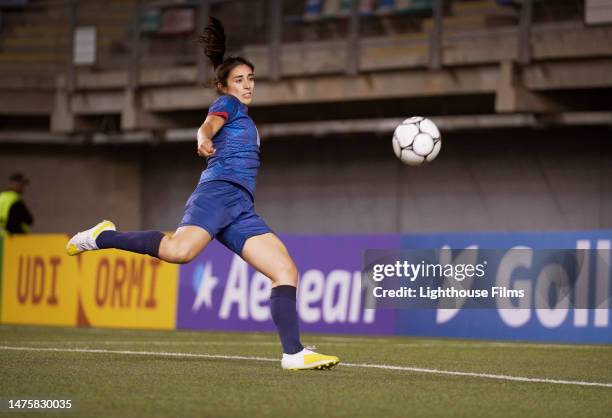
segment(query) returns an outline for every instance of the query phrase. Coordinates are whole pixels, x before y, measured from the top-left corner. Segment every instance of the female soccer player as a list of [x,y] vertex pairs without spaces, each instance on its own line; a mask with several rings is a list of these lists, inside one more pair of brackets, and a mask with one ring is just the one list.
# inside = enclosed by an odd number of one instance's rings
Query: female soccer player
[[72,237],[67,245],[68,255],[75,255],[88,250],[115,248],[152,256],[171,263],[186,263],[195,258],[214,237],[257,270],[272,280],[270,307],[272,318],[278,330],[283,349],[281,368],[294,370],[331,368],[340,362],[338,358],[317,353],[303,347],[300,342],[296,304],[297,269],[285,246],[254,210],[254,200],[256,177],[259,165],[259,136],[254,122],[248,115],[248,106],[252,101],[254,89],[254,65],[242,57],[225,57],[225,36],[223,27],[217,19],[211,18],[200,39],[206,56],[210,59],[215,69],[215,85],[220,96],[209,108],[207,117],[197,132],[197,154],[208,159],[208,166],[202,173],[197,187],[187,201],[183,218],[177,230],[171,236],[155,231],[118,232],[112,222],[104,221]]

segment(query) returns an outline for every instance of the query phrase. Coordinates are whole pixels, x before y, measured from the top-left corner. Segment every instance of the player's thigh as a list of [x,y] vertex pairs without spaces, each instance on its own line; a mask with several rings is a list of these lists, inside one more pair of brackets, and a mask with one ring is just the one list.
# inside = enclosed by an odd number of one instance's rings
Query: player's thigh
[[288,252],[287,248],[277,236],[273,233],[269,232],[264,234],[251,237],[246,240],[242,252],[242,258],[257,270],[272,280],[273,286],[286,285],[297,286],[298,273],[295,265]]
[[172,262],[177,262],[181,263],[190,261],[205,248],[212,239],[210,233],[201,227],[188,225],[180,227],[171,235],[165,236],[160,245],[159,254],[160,258]]

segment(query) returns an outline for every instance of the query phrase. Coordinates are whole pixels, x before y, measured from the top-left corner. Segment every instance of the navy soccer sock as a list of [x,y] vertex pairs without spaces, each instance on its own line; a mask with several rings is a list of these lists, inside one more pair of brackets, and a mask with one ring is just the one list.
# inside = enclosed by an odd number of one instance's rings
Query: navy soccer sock
[[278,330],[284,353],[289,354],[294,354],[299,352],[304,348],[300,342],[298,318],[296,307],[296,287],[288,285],[280,285],[273,288],[271,292],[270,306],[272,318]]
[[164,234],[159,231],[147,231],[121,232],[109,230],[110,231],[103,231],[96,239],[96,243],[99,249],[115,248],[142,254],[147,254],[151,256],[159,258],[159,247]]

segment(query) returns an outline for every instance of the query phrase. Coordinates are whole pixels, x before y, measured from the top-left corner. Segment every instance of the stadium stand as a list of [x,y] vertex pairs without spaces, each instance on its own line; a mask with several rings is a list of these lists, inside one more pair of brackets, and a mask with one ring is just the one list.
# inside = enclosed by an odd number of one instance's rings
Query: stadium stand
[[[0,42],[0,62],[2,62],[2,72],[23,73],[40,72],[42,67],[51,77],[65,69],[70,56],[71,34],[70,2],[58,0],[34,0],[25,4],[22,8],[4,11],[4,25]],[[79,2],[75,18],[76,26],[92,26],[96,28],[97,40],[98,63],[103,63],[104,68],[113,67],[112,61],[119,55],[125,54],[129,47],[126,42],[129,27],[133,14],[133,2],[125,0],[97,0],[85,2]],[[32,66],[32,62],[41,65]]]
[[[96,27],[96,59],[94,64],[74,68],[76,93],[71,100],[78,112],[88,115],[104,113],[119,118],[124,108],[122,100],[107,100],[124,96],[128,70],[132,68],[133,28],[137,22],[140,31],[139,62],[142,66],[141,87],[151,109],[168,113],[200,109],[206,105],[206,100],[188,97],[181,91],[196,81],[196,65],[199,53],[194,38],[198,15],[197,2],[143,1],[139,19],[134,18],[134,0],[94,0],[78,3],[75,25]],[[2,113],[37,113],[49,117],[53,101],[57,99],[55,85],[65,86],[71,53],[70,3],[58,0],[33,0],[16,7],[4,9],[5,22],[0,41],[0,73],[4,78],[0,92],[23,96],[19,106],[3,106]],[[432,0],[359,0],[359,10],[358,70],[382,77],[386,71],[413,69],[421,71],[429,67],[432,51]],[[279,59],[280,77],[297,77],[300,82],[311,83],[311,77],[345,74],[348,56],[347,40],[352,2],[348,0],[306,0],[302,2],[284,2]],[[518,32],[520,10],[495,0],[453,0],[445,3],[440,49],[442,65],[447,68],[476,65],[470,77],[492,80],[478,72],[498,71],[501,62],[516,62],[519,47]],[[596,59],[609,53],[611,33],[608,27],[586,27],[582,24],[583,9],[576,1],[534,1],[529,50],[535,61],[554,60]],[[227,23],[230,52],[244,53],[255,63],[260,79],[265,80],[270,70],[268,17],[265,11],[269,1],[258,0],[258,12],[247,16],[240,0],[210,3],[210,12]],[[551,90],[595,83],[596,77],[580,81],[560,76],[560,82],[550,82]],[[316,90],[309,100],[316,101],[324,100],[326,89]],[[282,102],[291,95],[279,95],[266,98],[268,104]],[[165,94],[182,96],[173,100],[157,99],[163,86]],[[475,89],[495,95],[497,91],[493,84],[483,90],[482,83]],[[537,81],[539,90],[547,90],[549,81]],[[475,91],[460,84],[453,86],[460,91]],[[571,71],[562,63],[556,63],[560,71]],[[453,90],[443,87],[438,93],[453,94]],[[29,93],[38,98],[35,103],[27,100]],[[603,78],[605,64],[599,61]],[[561,33],[565,42],[557,42]],[[572,72],[581,63],[574,62]]]
[[[245,9],[243,0],[210,2],[210,13],[227,23],[229,51],[247,56],[256,66],[258,97],[251,110],[263,139],[297,137],[304,142],[330,136],[381,138],[389,145],[392,127],[412,114],[428,114],[445,132],[468,130],[495,138],[506,128],[529,130],[543,125],[578,129],[588,123],[602,129],[610,122],[609,94],[612,87],[612,29],[609,25],[585,26],[581,1],[534,1],[530,34],[521,38],[520,10],[493,0],[445,0],[439,49],[440,69],[429,66],[434,51],[432,1],[359,1],[358,38],[351,44],[348,36],[347,2],[300,1],[283,3],[277,50],[271,55],[270,0],[247,0],[260,6]],[[176,20],[197,25],[200,12],[190,3],[142,2],[142,16],[136,21],[133,1],[93,0],[78,10],[75,23],[97,27],[97,59],[94,65],[77,66],[69,73],[70,33],[65,29],[70,22],[68,3],[55,0],[33,0],[23,7],[7,9],[0,47],[0,142],[43,141],[54,144],[97,143],[117,145],[144,143],[187,146],[215,94],[204,87],[210,80],[210,67],[202,63],[192,30],[162,33],[164,12],[175,9],[193,9]],[[132,60],[132,26],[140,23],[140,58]],[[336,153],[365,154],[350,144],[338,143]],[[529,61],[519,63],[521,41],[527,48]],[[356,58],[356,73],[347,73],[349,58]],[[542,224],[557,228],[564,218],[551,225],[543,215]],[[406,14],[405,7],[419,4],[421,8]],[[430,188],[444,187],[445,175]],[[95,11],[107,6],[108,18]],[[149,216],[162,218],[164,209]],[[291,162],[279,151],[278,160]],[[173,164],[183,164],[182,159],[172,157]],[[271,77],[276,63],[279,78]],[[505,225],[500,217],[490,224]],[[160,166],[168,160],[160,155]],[[354,193],[360,195],[361,182]],[[529,138],[539,138],[536,131]],[[152,200],[147,206],[157,208]]]
[[113,68],[124,67],[130,51],[130,28],[134,21],[134,4],[133,0],[111,0],[109,1],[99,0],[84,2],[79,4],[77,16],[77,22],[78,26],[92,26],[96,28],[98,36],[96,66],[99,68]]
[[22,7],[3,10],[3,20],[2,35],[0,39],[0,60],[2,73],[11,72],[26,73],[34,71],[38,72],[42,69],[55,73],[65,61],[68,36],[67,15],[63,10],[49,10],[50,5],[43,1],[33,2],[22,3]]

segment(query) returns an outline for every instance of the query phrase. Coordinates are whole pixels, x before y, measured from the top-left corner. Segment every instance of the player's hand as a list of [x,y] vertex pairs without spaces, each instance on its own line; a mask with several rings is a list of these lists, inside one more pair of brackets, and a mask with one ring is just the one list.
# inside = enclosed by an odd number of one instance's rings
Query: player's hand
[[215,154],[216,151],[211,140],[206,139],[204,140],[198,141],[198,143],[197,152],[199,156],[207,158]]

